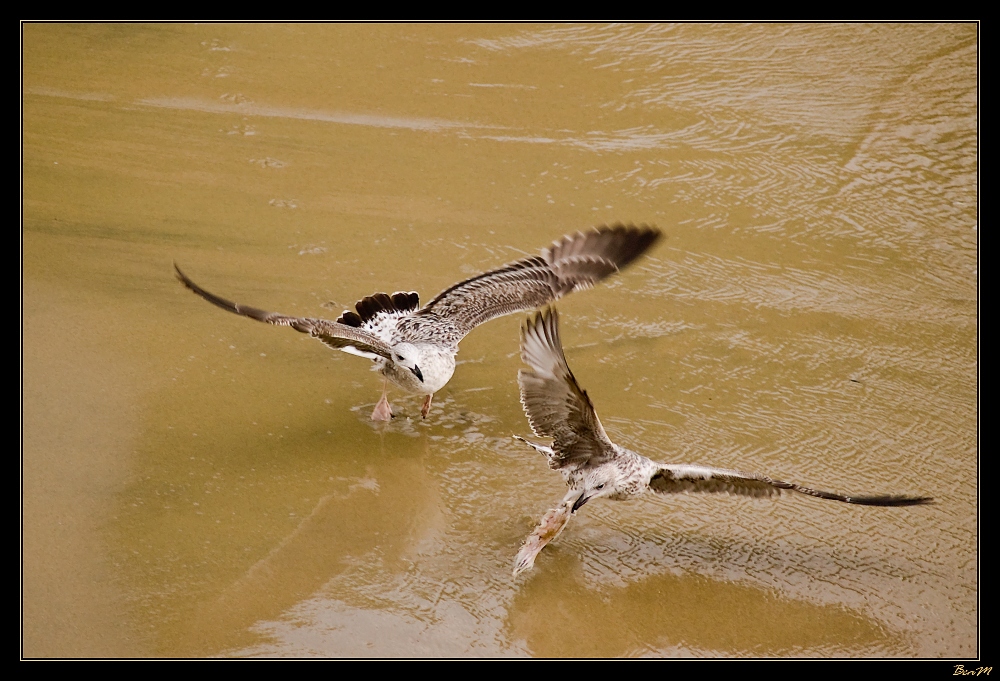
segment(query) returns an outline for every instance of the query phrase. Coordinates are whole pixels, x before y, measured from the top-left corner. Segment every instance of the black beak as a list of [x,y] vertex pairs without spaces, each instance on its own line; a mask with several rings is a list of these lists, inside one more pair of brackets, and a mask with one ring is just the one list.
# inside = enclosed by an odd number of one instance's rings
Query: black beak
[[571,512],[574,513],[580,508],[591,498],[587,496],[585,492],[576,500],[573,506]]
[[420,367],[414,366],[415,367],[411,370],[418,379],[422,382],[424,382],[424,379],[422,373],[419,368]]

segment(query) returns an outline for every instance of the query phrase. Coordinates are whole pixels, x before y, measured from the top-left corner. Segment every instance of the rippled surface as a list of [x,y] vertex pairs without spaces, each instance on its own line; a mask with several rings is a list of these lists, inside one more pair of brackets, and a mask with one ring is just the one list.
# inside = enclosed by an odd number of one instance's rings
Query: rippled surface
[[[977,33],[975,25],[421,25],[49,25],[23,26],[23,655],[30,656],[711,656],[964,657],[977,655]],[[329,318],[373,291],[418,290],[424,301],[458,280],[533,252],[568,231],[614,221],[657,223],[670,238],[616,279],[560,303],[568,359],[614,439],[657,460],[741,468],[832,490],[932,494],[936,505],[901,509],[859,508],[789,496],[773,501],[687,495],[588,505],[517,581],[509,573],[520,542],[565,491],[560,476],[509,436],[529,433],[516,392],[518,315],[493,321],[464,340],[456,373],[421,423],[418,398],[392,395],[402,416],[384,426],[367,419],[382,385],[365,360],[333,352],[298,334],[225,314],[194,297],[172,279],[173,260],[210,291],[270,310]]]

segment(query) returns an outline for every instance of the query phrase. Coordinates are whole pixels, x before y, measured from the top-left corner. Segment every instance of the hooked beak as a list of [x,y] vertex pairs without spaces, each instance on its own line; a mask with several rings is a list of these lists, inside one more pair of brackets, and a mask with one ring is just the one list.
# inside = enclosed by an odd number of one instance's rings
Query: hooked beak
[[571,512],[574,513],[586,503],[590,498],[590,497],[586,495],[585,491],[574,503]]
[[414,366],[415,367],[411,370],[418,379],[422,382],[424,382],[424,379],[422,373],[419,368],[420,367]]

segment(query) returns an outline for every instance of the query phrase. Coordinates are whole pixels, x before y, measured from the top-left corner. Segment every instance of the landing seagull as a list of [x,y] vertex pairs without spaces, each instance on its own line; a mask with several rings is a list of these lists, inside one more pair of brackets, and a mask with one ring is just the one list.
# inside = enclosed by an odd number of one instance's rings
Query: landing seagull
[[523,544],[515,559],[514,576],[531,568],[538,553],[561,532],[572,516],[588,501],[602,497],[626,501],[649,491],[664,494],[683,492],[722,492],[753,497],[777,496],[784,490],[847,503],[874,506],[908,506],[931,502],[932,498],[894,495],[850,496],[813,489],[754,473],[693,465],[661,464],[616,444],[609,439],[586,392],[580,388],[567,363],[560,341],[557,310],[549,309],[531,316],[521,327],[521,358],[531,369],[522,369],[518,375],[522,405],[535,436],[554,438],[551,447],[516,437],[547,457],[550,467],[562,473],[569,490],[558,506],[549,510]]
[[345,311],[335,322],[316,318],[294,317],[237,304],[208,292],[189,279],[175,263],[176,276],[191,291],[225,310],[273,325],[288,326],[319,339],[332,348],[371,359],[375,369],[384,375],[382,395],[370,418],[387,422],[393,415],[387,399],[388,380],[409,393],[425,396],[421,412],[426,419],[434,393],[441,389],[453,375],[459,342],[476,326],[500,316],[543,306],[573,291],[589,288],[632,262],[652,246],[662,234],[655,227],[618,224],[562,237],[538,255],[522,259],[453,285],[420,309],[417,292],[376,293],[356,303],[356,311]]

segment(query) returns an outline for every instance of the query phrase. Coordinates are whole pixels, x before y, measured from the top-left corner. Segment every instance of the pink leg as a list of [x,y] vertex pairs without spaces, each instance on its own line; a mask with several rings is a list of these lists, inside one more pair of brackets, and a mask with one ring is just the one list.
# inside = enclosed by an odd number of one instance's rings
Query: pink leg
[[370,418],[375,421],[390,421],[393,416],[392,411],[387,399],[387,379],[384,383],[383,392],[379,401],[376,405]]
[[431,406],[433,395],[427,395],[422,406],[421,411],[422,417],[426,418],[429,412]]

